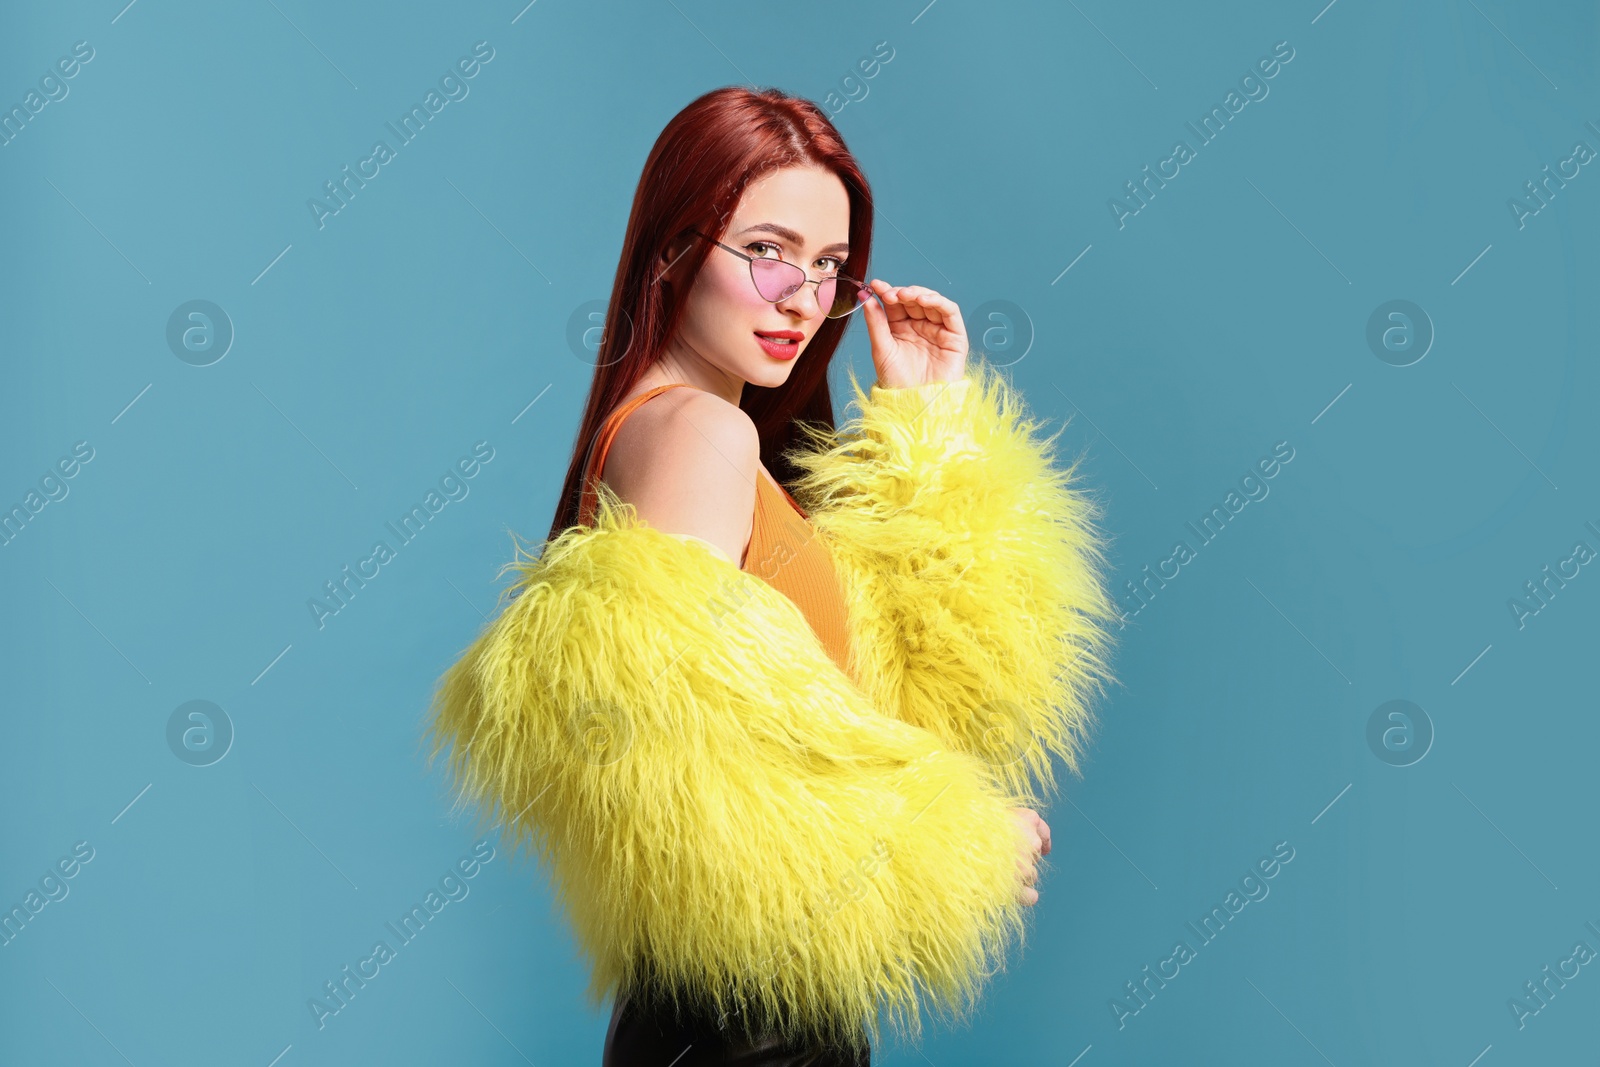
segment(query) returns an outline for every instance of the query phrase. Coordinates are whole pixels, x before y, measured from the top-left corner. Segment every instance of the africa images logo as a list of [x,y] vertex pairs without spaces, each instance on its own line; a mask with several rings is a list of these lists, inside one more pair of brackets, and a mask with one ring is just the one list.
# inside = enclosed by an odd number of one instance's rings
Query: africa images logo
[[434,518],[451,502],[464,500],[471,492],[469,482],[495,457],[495,449],[486,439],[473,444],[471,455],[460,458],[438,481],[438,489],[429,488],[421,503],[414,505],[396,521],[386,521],[385,527],[393,535],[398,547],[391,547],[386,539],[375,540],[370,555],[359,559],[353,569],[346,563],[336,578],[325,581],[323,589],[327,599],[308,598],[307,605],[312,620],[320,631],[325,628],[327,619],[340,613],[369,582],[381,574],[381,568],[397,558],[399,549],[413,542]]
[[1270,55],[1262,57],[1238,79],[1239,92],[1229,89],[1221,104],[1215,104],[1200,117],[1198,127],[1192,120],[1184,123],[1195,139],[1197,146],[1191,146],[1187,140],[1176,140],[1169,156],[1158,161],[1153,172],[1149,163],[1142,168],[1143,177],[1124,183],[1125,200],[1114,196],[1107,199],[1107,208],[1118,229],[1124,229],[1128,218],[1138,215],[1167,183],[1180,175],[1184,167],[1198,157],[1198,148],[1211,144],[1250,103],[1264,101],[1270,93],[1269,83],[1295,56],[1295,50],[1286,39],[1275,44]]
[[327,218],[339,214],[365,185],[382,173],[382,168],[398,156],[397,148],[410,144],[423,130],[431,119],[441,113],[450,102],[464,100],[470,92],[469,82],[495,57],[495,49],[486,41],[479,41],[473,47],[472,56],[463,56],[438,79],[438,89],[429,88],[421,103],[415,103],[395,122],[385,123],[397,142],[393,148],[386,140],[375,141],[368,156],[359,160],[353,173],[349,164],[343,164],[339,180],[323,182],[327,199],[308,198],[307,206],[319,230],[325,228]]

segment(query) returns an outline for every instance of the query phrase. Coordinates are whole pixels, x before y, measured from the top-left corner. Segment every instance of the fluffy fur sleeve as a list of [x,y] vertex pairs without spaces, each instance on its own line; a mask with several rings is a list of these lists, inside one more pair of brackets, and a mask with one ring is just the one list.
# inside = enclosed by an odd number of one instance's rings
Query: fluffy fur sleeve
[[446,750],[460,798],[488,820],[506,819],[511,842],[537,848],[592,968],[591,1003],[646,977],[662,979],[738,1025],[857,1041],[877,1039],[883,1019],[906,1037],[919,1034],[923,1009],[954,1020],[965,1017],[1026,927],[1015,866],[1019,837],[1006,795],[971,754],[950,750],[934,734],[881,711],[834,665],[793,602],[700,545],[649,528],[603,484],[594,527],[574,527],[546,544],[541,556],[507,564],[520,572],[501,611],[438,683],[433,710],[433,753]]
[[831,436],[803,424],[805,448],[791,454],[802,474],[792,490],[831,547],[846,595],[859,665],[857,680],[873,703],[983,760],[1009,790],[1032,800],[1055,793],[1052,755],[1079,774],[1079,756],[1095,725],[1091,699],[1108,681],[1109,623],[1118,616],[1104,585],[1105,561],[1095,525],[1099,507],[1075,487],[1076,464],[1058,469],[1052,456],[1056,434],[1042,438],[1019,393],[989,365],[972,361],[963,380],[902,389],[875,387],[865,396],[852,374],[856,416]]

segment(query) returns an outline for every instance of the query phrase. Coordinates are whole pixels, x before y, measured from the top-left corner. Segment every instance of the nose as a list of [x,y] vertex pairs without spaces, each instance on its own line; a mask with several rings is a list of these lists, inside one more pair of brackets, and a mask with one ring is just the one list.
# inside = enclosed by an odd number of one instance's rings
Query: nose
[[823,310],[818,299],[818,284],[809,280],[804,283],[792,294],[776,302],[775,305],[779,310],[797,315],[803,319],[809,320],[820,316]]

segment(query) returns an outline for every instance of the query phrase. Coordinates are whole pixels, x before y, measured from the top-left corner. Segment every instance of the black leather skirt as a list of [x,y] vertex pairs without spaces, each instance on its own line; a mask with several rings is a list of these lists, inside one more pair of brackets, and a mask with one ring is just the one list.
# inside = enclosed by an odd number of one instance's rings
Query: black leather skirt
[[646,994],[618,994],[605,1042],[602,1067],[870,1067],[870,1047],[843,1048],[802,1041],[784,1043],[774,1036],[752,1036],[710,1013],[680,1005],[675,1009],[670,999]]

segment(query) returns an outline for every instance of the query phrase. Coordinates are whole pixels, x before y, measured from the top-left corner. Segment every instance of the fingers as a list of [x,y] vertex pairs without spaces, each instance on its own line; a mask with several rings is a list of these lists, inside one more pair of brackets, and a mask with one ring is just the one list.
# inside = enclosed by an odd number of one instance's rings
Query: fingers
[[[881,279],[872,279],[867,282],[867,287],[881,299],[882,305],[877,309],[880,313],[884,313],[891,308],[900,311],[898,300],[893,297],[897,290]],[[869,307],[864,310],[871,313],[874,309]],[[874,300],[868,303],[876,303]]]
[[1017,862],[1019,882],[1018,893],[1019,900],[1025,905],[1031,906],[1039,900],[1039,893],[1035,886],[1038,879],[1038,873],[1036,867],[1031,863],[1025,863],[1019,858]]
[[1024,863],[1019,859],[1018,863],[1019,871],[1019,880],[1018,895],[1024,904],[1031,905],[1037,902],[1041,896],[1035,887],[1038,880],[1038,872],[1033,863]]
[[[866,324],[872,349],[875,353],[888,351],[893,346],[893,337],[889,327],[890,319],[885,305],[876,300],[868,299],[861,312],[866,318]],[[883,293],[890,290],[889,286],[880,280],[874,280],[867,283],[869,289],[878,294],[881,299]]]
[[952,329],[963,328],[959,307],[951,300],[932,290],[922,286],[892,287],[878,278],[869,284],[882,299],[892,314],[897,310],[907,317],[927,320],[934,323],[947,325]]
[[1033,827],[1038,839],[1038,849],[1041,855],[1048,855],[1051,849],[1051,832],[1049,826],[1037,812],[1030,809],[1017,809],[1026,813],[1026,815]]
[[1034,887],[1039,877],[1036,862],[1047,848],[1048,828],[1036,812],[1027,808],[1012,808],[1011,812],[1013,820],[1023,833],[1018,854],[1015,861],[1019,885],[1018,898],[1023,905],[1031,906],[1039,900],[1039,893]]
[[1049,828],[1034,810],[1026,808],[1015,808],[1014,813],[1019,825],[1025,828],[1032,850],[1041,854],[1048,850]]

